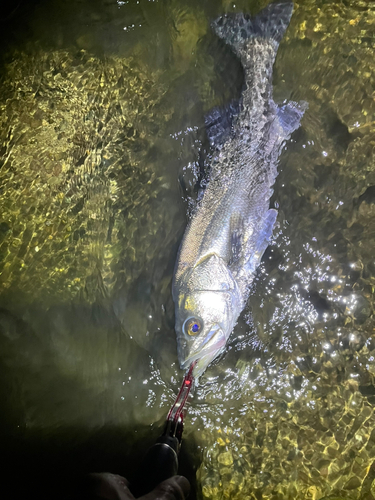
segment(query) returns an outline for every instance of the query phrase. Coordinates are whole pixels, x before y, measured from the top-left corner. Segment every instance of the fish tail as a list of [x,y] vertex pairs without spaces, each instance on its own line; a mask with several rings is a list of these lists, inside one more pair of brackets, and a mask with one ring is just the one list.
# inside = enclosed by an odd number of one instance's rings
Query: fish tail
[[280,2],[278,3],[271,3],[267,6],[254,17],[241,13],[224,15],[213,22],[212,26],[217,35],[225,41],[240,58],[244,69],[246,85],[242,95],[242,107],[248,110],[247,119],[254,138],[254,131],[262,129],[262,125],[268,120],[267,113],[273,109],[277,116],[279,125],[284,139],[288,138],[300,125],[300,121],[307,107],[307,103],[297,103],[291,102],[277,107],[272,98],[272,73],[273,65],[279,45],[289,24],[293,11],[293,2]]
[[243,13],[229,14],[222,16],[212,23],[212,27],[218,36],[231,46],[235,53],[241,57],[246,50],[249,40],[256,38],[273,41],[274,54],[276,54],[278,46],[283,37],[291,18],[293,10],[293,2],[286,2],[284,3],[271,3],[260,12],[253,18]]

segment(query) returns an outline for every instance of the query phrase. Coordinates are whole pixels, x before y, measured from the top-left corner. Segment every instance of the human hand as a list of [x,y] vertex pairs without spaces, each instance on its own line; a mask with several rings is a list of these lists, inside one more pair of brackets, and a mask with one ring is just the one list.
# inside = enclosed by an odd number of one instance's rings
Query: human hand
[[[89,475],[89,488],[90,492],[87,498],[91,500],[134,500],[135,498],[129,490],[129,482],[123,477],[115,474],[107,473],[95,473]],[[185,500],[188,496],[190,489],[190,482],[183,476],[174,476],[159,484],[149,493],[139,498],[139,500]]]

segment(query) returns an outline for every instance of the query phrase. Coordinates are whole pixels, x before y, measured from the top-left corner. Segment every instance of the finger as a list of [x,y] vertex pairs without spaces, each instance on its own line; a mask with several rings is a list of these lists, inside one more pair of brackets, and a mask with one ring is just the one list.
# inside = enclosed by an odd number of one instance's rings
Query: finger
[[183,476],[175,476],[159,484],[153,491],[142,497],[138,500],[184,500],[187,498],[190,491],[190,484],[188,480]]
[[123,477],[115,474],[107,473],[93,473],[88,475],[90,492],[94,498],[106,500],[133,500],[134,498],[131,494],[128,488],[129,482]]

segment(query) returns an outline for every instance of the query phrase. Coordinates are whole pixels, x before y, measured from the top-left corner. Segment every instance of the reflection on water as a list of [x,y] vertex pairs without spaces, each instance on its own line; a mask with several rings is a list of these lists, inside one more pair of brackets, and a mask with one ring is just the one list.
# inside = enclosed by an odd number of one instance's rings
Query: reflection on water
[[[171,285],[174,261],[199,173],[198,156],[205,144],[204,113],[212,107],[238,97],[242,81],[240,65],[209,30],[209,21],[224,11],[249,9],[248,2],[113,1],[97,2],[57,1],[22,5],[3,31],[3,61],[0,88],[0,369],[2,376],[2,435],[9,454],[9,469],[31,461],[49,473],[57,463],[67,473],[103,469],[124,473],[133,449],[140,454],[158,433],[183,376],[177,365]],[[322,498],[327,495],[372,499],[374,445],[375,345],[373,337],[374,237],[374,82],[373,49],[375,10],[366,2],[329,3],[299,2],[275,63],[275,99],[308,100],[309,109],[282,157],[273,202],[280,212],[274,239],[263,259],[249,304],[237,325],[225,355],[207,370],[189,406],[182,459],[185,472],[193,479],[197,467],[196,494],[204,498]],[[251,7],[257,11],[266,2],[254,2]]]

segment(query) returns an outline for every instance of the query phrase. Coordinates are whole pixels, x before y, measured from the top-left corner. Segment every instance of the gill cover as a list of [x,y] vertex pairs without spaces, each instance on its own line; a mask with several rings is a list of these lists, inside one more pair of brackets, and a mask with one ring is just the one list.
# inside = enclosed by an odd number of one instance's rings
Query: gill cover
[[194,371],[196,376],[199,369],[203,372],[206,367],[224,348],[242,306],[242,297],[236,282],[231,272],[222,259],[215,254],[211,254],[203,258],[195,267],[185,269],[179,279],[177,296],[177,285],[173,290],[176,307],[176,327],[179,361],[182,368],[187,368],[193,360],[205,358],[206,362],[200,361]]

